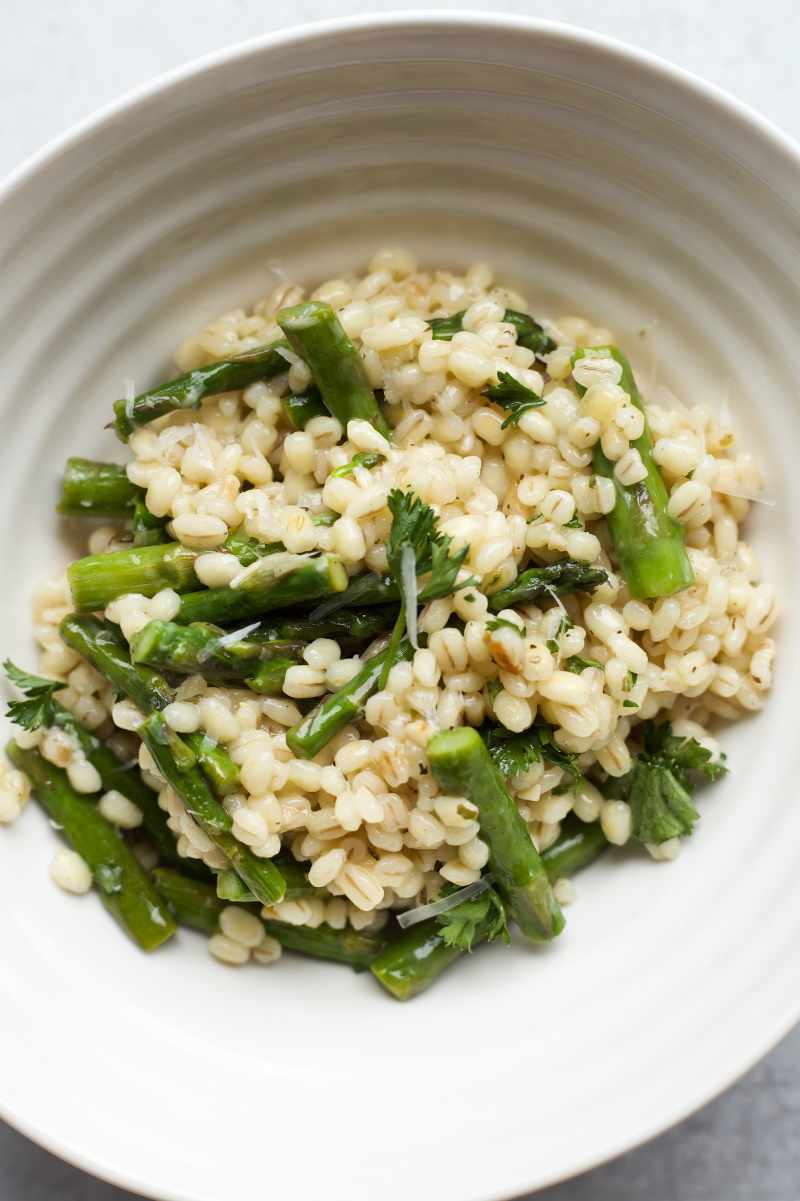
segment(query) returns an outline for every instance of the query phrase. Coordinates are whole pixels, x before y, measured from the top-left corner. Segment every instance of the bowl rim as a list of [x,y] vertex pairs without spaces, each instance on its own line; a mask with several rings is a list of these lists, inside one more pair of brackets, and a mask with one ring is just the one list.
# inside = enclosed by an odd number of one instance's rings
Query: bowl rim
[[[650,51],[582,26],[525,15],[473,10],[458,14],[445,10],[394,10],[304,22],[235,42],[192,59],[122,93],[56,135],[0,179],[0,209],[42,170],[56,163],[86,139],[112,125],[118,117],[133,112],[157,96],[176,90],[186,81],[231,63],[314,39],[330,40],[355,31],[391,32],[406,29],[509,31],[588,49],[621,66],[639,67],[653,78],[705,104],[710,112],[729,118],[784,159],[800,174],[800,143],[757,110],[720,87]],[[736,1083],[765,1056],[800,1022],[800,996],[787,995],[781,1012],[766,1026],[755,1029],[748,1049],[733,1053],[728,1069],[712,1082],[707,1081],[686,1094],[682,1103],[667,1107],[668,1112],[633,1134],[616,1139],[613,1146],[577,1158],[572,1169],[555,1171],[535,1186],[536,1191],[572,1179],[645,1144],[691,1116]],[[154,1190],[153,1183],[104,1161],[101,1154],[93,1154],[49,1133],[34,1120],[15,1112],[0,1096],[0,1119],[46,1151],[98,1179],[158,1201],[196,1201],[193,1195],[183,1192]],[[487,1201],[523,1201],[526,1193],[493,1194]]]

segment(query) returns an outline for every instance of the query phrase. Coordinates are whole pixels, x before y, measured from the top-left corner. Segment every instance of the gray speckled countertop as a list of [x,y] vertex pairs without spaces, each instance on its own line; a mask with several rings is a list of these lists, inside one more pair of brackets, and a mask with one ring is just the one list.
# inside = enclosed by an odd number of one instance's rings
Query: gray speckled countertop
[[[503,4],[457,0],[429,5],[375,0],[365,6],[356,0],[203,0],[58,0],[3,0],[3,38],[0,42],[0,95],[5,119],[0,124],[0,176],[65,128],[124,91],[168,69],[221,46],[297,22],[371,10],[414,9],[495,9],[563,20],[615,36],[655,52],[729,90],[800,139],[800,81],[797,66],[800,7],[795,0],[726,0],[726,4],[685,0],[508,0]],[[667,1134],[592,1173],[538,1194],[538,1201],[796,1201],[800,1194],[800,1029],[796,1031],[731,1090]],[[0,1201],[132,1201],[132,1195],[97,1181],[64,1164],[0,1123]]]

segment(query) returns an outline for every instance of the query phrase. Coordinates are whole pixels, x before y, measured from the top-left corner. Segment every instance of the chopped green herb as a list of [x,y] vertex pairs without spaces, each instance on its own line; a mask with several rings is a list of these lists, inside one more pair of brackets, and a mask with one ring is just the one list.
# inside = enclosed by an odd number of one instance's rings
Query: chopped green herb
[[520,637],[524,637],[524,630],[515,622],[502,618],[497,617],[488,621],[486,627],[488,631],[494,631],[505,627],[510,629]]
[[[387,551],[390,566],[396,578],[400,580],[400,562],[404,546],[412,546],[418,575],[427,575],[428,579],[420,590],[419,599],[424,602],[449,595],[456,590],[457,577],[469,552],[469,545],[451,554],[452,539],[438,530],[435,512],[413,493],[392,489],[386,501],[393,518]],[[463,583],[461,587],[475,585],[477,581],[472,578]]]
[[631,708],[635,709],[639,707],[636,701],[626,699],[622,703],[622,707],[627,708]]
[[630,669],[626,675],[623,685],[623,691],[628,692],[635,686],[638,679],[638,674]]
[[429,320],[428,324],[434,340],[451,340],[455,334],[461,331],[463,318],[466,310],[463,310],[446,317],[434,318]]
[[502,428],[518,425],[521,417],[527,412],[545,405],[545,400],[509,373],[500,371],[498,375],[498,384],[487,387],[484,392],[487,397],[508,410],[509,414],[502,423]]
[[344,477],[350,475],[358,467],[362,467],[370,469],[386,461],[386,456],[376,451],[363,451],[356,454],[351,461],[333,470],[330,475],[334,477]]
[[564,663],[565,669],[579,675],[585,668],[593,668],[603,670],[603,664],[595,659],[585,658],[578,655],[572,655]]
[[552,638],[547,640],[546,645],[547,649],[553,654],[558,654],[560,649],[557,640]]
[[579,529],[581,530],[585,528],[577,514],[572,517],[572,519],[565,523],[562,528],[573,529]]
[[[469,552],[469,545],[451,554],[452,539],[438,531],[436,513],[414,493],[392,488],[386,500],[393,519],[388,541],[387,556],[390,570],[400,589],[401,606],[389,643],[381,680],[384,685],[393,664],[405,628],[413,645],[417,647],[416,620],[418,604],[449,595],[456,590],[457,577]],[[461,586],[474,586],[477,581],[470,576]],[[427,581],[420,587],[418,581],[419,576],[427,576]]]
[[[481,930],[485,932],[487,940],[491,941],[498,937],[507,943],[509,938],[505,905],[498,894],[491,887],[476,896],[464,901],[437,917],[445,944],[466,951],[470,951],[477,932]],[[453,885],[446,885],[441,895],[451,895],[458,890]]]
[[8,679],[23,692],[26,700],[9,702],[7,713],[12,721],[26,730],[33,731],[43,726],[50,726],[54,723],[53,706],[53,694],[66,687],[65,683],[33,675],[22,671],[9,659],[3,663],[3,669]]
[[573,788],[580,784],[582,777],[578,764],[579,755],[565,751],[558,747],[553,738],[553,727],[538,718],[533,726],[521,733],[513,733],[500,726],[484,726],[481,732],[493,761],[503,777],[510,778],[522,774],[534,764],[543,760],[561,768],[569,779],[568,787]]
[[627,775],[612,782],[613,795],[627,800],[631,807],[634,837],[642,843],[658,844],[675,837],[691,835],[699,815],[692,802],[693,781],[698,775],[713,783],[728,771],[723,757],[714,760],[711,752],[694,739],[674,736],[670,722],[657,723],[649,721],[643,724],[643,749],[635,756],[632,769]]

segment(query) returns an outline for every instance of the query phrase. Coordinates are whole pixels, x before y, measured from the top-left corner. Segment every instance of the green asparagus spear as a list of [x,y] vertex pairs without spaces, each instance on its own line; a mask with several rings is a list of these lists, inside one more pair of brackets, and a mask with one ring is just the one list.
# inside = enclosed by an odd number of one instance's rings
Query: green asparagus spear
[[[173,693],[166,681],[150,667],[140,663],[132,664],[123,637],[114,626],[92,617],[72,614],[63,620],[60,629],[63,640],[76,650],[113,683],[117,690],[130,698],[144,714],[158,712],[172,701]],[[226,750],[201,732],[191,734],[182,739],[170,731],[171,753],[180,765],[191,766],[198,762],[217,794],[225,796],[238,787],[238,771]]]
[[332,638],[346,644],[349,639],[355,642],[370,640],[390,630],[394,624],[397,613],[397,606],[375,606],[362,609],[343,609],[321,620],[314,620],[312,615],[298,616],[286,613],[272,613],[250,637],[270,641],[306,642],[321,638]]
[[232,679],[243,678],[255,672],[262,663],[277,659],[296,662],[304,647],[306,640],[265,640],[248,637],[232,642],[226,641],[226,631],[222,628],[202,621],[183,626],[173,622],[155,620],[150,622],[132,638],[130,645],[131,658],[133,663],[146,663],[153,667],[185,675],[200,673],[208,679]]
[[327,416],[328,412],[317,388],[312,386],[307,392],[295,395],[290,393],[281,399],[281,406],[288,421],[294,430],[304,430],[309,421],[318,416]]
[[591,592],[609,579],[607,573],[602,569],[577,561],[567,559],[549,565],[533,567],[519,574],[509,585],[489,596],[489,608],[495,612],[518,605],[531,603],[543,597],[567,595],[576,591]]
[[196,761],[202,770],[216,795],[222,799],[237,791],[239,787],[239,770],[227,750],[203,731],[198,731],[182,735],[183,740],[193,753]]
[[[256,898],[233,869],[226,869],[218,873],[216,877],[216,894],[218,898],[227,902],[249,904],[255,902]],[[285,892],[284,899],[290,899]]]
[[60,633],[65,643],[87,660],[121,692],[128,696],[144,713],[165,707],[172,701],[172,690],[158,673],[142,664],[132,665],[124,638],[114,625],[88,615],[70,614],[61,622]]
[[608,844],[599,821],[585,823],[571,816],[562,824],[561,832],[556,842],[540,854],[549,879],[553,882],[564,877],[569,877],[589,864],[607,848]]
[[135,804],[142,813],[142,827],[148,834],[161,859],[166,862],[177,862],[179,858],[174,835],[167,825],[167,815],[159,806],[157,794],[145,784],[136,766],[124,764],[110,748],[77,720],[74,715],[55,700],[53,706],[54,724],[70,733],[80,746],[89,761],[100,774],[103,791],[116,790]]
[[311,622],[320,622],[328,620],[341,609],[361,606],[378,605],[385,606],[391,602],[400,602],[400,587],[391,576],[369,572],[353,578],[342,592],[329,597],[311,611],[310,618]]
[[129,481],[125,467],[115,464],[94,461],[78,457],[69,457],[62,481],[61,499],[57,507],[59,513],[71,516],[85,516],[101,518],[123,518],[129,516],[141,494],[141,490]]
[[[669,494],[653,455],[653,443],[645,420],[644,433],[631,444],[638,452],[648,475],[635,485],[621,485],[614,472],[615,464],[606,457],[598,441],[594,450],[594,470],[613,481],[616,495],[615,507],[606,518],[617,559],[631,594],[637,598],[653,598],[670,595],[692,585],[694,577],[685,546],[683,527],[668,512]],[[582,359],[593,357],[612,357],[622,368],[620,386],[629,396],[632,403],[645,414],[645,409],[628,359],[618,347],[580,348],[573,356],[573,366]],[[578,390],[581,395],[586,390],[579,385]]]
[[70,614],[61,622],[60,633],[65,643],[87,660],[114,685],[118,692],[124,693],[145,713],[166,707],[172,700],[172,690],[158,673],[141,664],[132,665],[124,638],[115,626],[88,615]]
[[151,597],[161,590],[167,588],[183,591],[200,585],[193,567],[198,552],[174,543],[167,544],[136,547],[120,551],[87,556],[70,564],[67,574],[76,610],[80,612],[95,612],[103,609],[118,596],[132,592]]
[[[390,652],[389,648],[368,659],[361,670],[351,681],[336,692],[326,697],[296,725],[289,730],[286,736],[287,743],[295,754],[304,758],[313,758],[340,730],[356,719],[370,695],[378,688],[386,659]],[[403,639],[394,653],[394,661],[398,662],[413,657],[414,650],[408,639]]]
[[[407,1000],[426,990],[447,968],[465,953],[460,946],[447,944],[444,940],[441,926],[434,918],[410,927],[394,940],[376,957],[371,965],[372,973],[382,986],[398,1000]],[[484,940],[481,936],[476,936],[476,943]]]
[[294,350],[306,361],[327,409],[338,419],[345,430],[349,421],[358,418],[368,421],[388,439],[391,432],[379,409],[374,393],[368,383],[363,364],[356,347],[345,332],[330,305],[315,300],[279,311],[278,322]]
[[175,922],[150,879],[116,829],[101,816],[93,800],[73,790],[65,771],[47,762],[36,750],[23,750],[13,741],[5,748],[12,763],[29,777],[35,794],[55,824],[62,830],[73,848],[88,864],[104,904],[142,949],[151,951],[164,942],[175,932]]
[[[380,983],[398,1000],[406,1000],[425,990],[456,959],[483,941],[499,938],[508,941],[507,921],[505,905],[494,889],[486,886],[480,894],[461,899],[450,909],[410,927],[388,945],[372,964],[371,970]],[[457,894],[463,896],[463,890],[456,890]]]
[[548,941],[563,930],[564,918],[552,892],[544,866],[514,802],[506,790],[477,731],[467,727],[459,727],[435,734],[428,744],[428,758],[431,769],[440,787],[449,794],[466,797],[477,807],[482,834],[490,848],[490,867],[498,887],[522,932],[533,941]]
[[302,661],[292,658],[281,657],[265,661],[258,665],[252,675],[248,676],[244,682],[252,691],[265,696],[277,696],[281,695],[286,674],[290,667],[300,665]]
[[236,587],[220,587],[182,594],[177,620],[186,623],[198,621],[229,622],[260,615],[282,607],[308,603],[324,596],[343,591],[347,585],[347,572],[339,557],[329,554],[312,557],[276,553],[263,559],[249,569],[249,574],[240,580]]
[[8,716],[14,723],[31,732],[43,728],[57,727],[68,733],[99,773],[103,791],[116,790],[133,802],[142,812],[143,824],[161,857],[168,861],[177,859],[175,839],[168,827],[166,816],[159,806],[156,794],[146,785],[134,765],[122,763],[118,756],[54,697],[65,687],[62,681],[51,680],[24,672],[8,659],[3,665],[7,677],[22,693],[25,699],[11,702],[8,707]]
[[383,934],[346,928],[341,930],[334,929],[326,924],[315,927],[290,925],[279,921],[264,920],[266,932],[279,941],[285,949],[312,957],[348,964],[358,971],[367,969],[386,944]]
[[[286,886],[284,900],[288,901],[313,897],[317,897],[330,899],[330,894],[324,889],[316,887],[310,884],[303,866],[292,857],[281,853],[273,860],[284,878]],[[256,901],[241,879],[232,871],[223,871],[217,874],[217,896],[230,902],[244,903]]]
[[147,508],[143,499],[137,499],[134,505],[131,520],[131,525],[134,547],[162,545],[171,541],[165,529],[169,519],[165,517],[155,517]]
[[168,903],[178,922],[182,925],[211,934],[217,930],[220,914],[225,906],[225,901],[219,899],[215,890],[214,884],[193,879],[179,871],[168,868],[156,868],[152,875],[161,894]]
[[[341,609],[362,606],[378,605],[385,606],[390,603],[400,601],[401,593],[399,585],[391,574],[380,575],[371,571],[352,578],[344,591],[325,600],[310,613],[311,621],[324,621],[329,619]],[[434,597],[427,595],[425,585],[420,589],[419,598],[421,604]]]
[[[564,595],[578,590],[591,591],[607,579],[605,570],[572,560],[565,560],[550,565],[531,568],[521,573],[511,584],[489,597],[490,607],[496,611],[519,604],[529,603],[544,595]],[[400,588],[392,576],[368,572],[353,578],[344,591],[328,598],[311,611],[311,621],[329,620],[339,609],[367,605],[383,605],[400,600]],[[420,592],[420,601],[425,602],[428,598],[423,587]]]
[[[555,342],[546,334],[541,326],[528,314],[516,310],[508,309],[504,312],[503,321],[514,326],[517,334],[517,344],[531,350],[537,355],[542,356],[555,349]],[[466,309],[447,317],[432,319],[429,323],[433,338],[437,340],[449,340],[463,328],[463,319]]]
[[[408,999],[427,989],[448,966],[473,946],[498,933],[496,909],[485,905],[486,893],[473,900],[466,902],[445,914],[410,927],[388,945],[372,965],[371,970],[381,984],[400,1001]],[[588,824],[567,819],[557,842],[541,855],[549,881],[554,881],[573,874],[595,859],[608,845],[599,822]],[[452,924],[453,918],[465,905],[477,909],[469,947],[459,938],[448,937],[448,923]]]
[[[264,924],[266,931],[286,949],[312,957],[348,964],[359,970],[367,968],[386,944],[383,935],[365,931],[359,932],[349,929],[337,930],[325,924],[315,928],[293,926],[279,921],[267,920]],[[217,929],[219,917],[227,902],[216,894],[212,885],[191,879],[169,869],[158,869],[155,874],[159,887],[170,904],[179,922],[210,934]]]
[[223,853],[257,899],[265,904],[272,904],[282,899],[285,891],[284,879],[271,860],[259,858],[233,835],[231,817],[213,793],[199,768],[191,767],[182,771],[174,756],[172,735],[160,714],[154,712],[144,721],[139,731],[160,772],[183,802],[188,812],[198,823],[218,849]]
[[[143,517],[137,522],[138,505],[134,515],[134,548],[120,551],[87,556],[72,563],[67,571],[75,605],[79,611],[94,612],[102,609],[118,596],[133,592],[150,597],[164,588],[171,588],[179,592],[201,587],[194,570],[194,563],[200,552],[173,542],[152,545],[160,527],[156,524],[157,520],[147,513],[151,524],[147,525]],[[272,556],[284,549],[280,543],[262,543],[238,530],[230,533],[221,549],[236,556],[244,567],[250,566],[258,560]]]
[[282,339],[269,345],[251,350],[231,359],[219,361],[184,374],[130,400],[120,399],[114,403],[114,423],[119,438],[126,443],[135,429],[170,412],[182,409],[198,409],[203,398],[218,393],[242,389],[259,380],[271,378],[288,370],[288,361],[280,352],[287,347]]

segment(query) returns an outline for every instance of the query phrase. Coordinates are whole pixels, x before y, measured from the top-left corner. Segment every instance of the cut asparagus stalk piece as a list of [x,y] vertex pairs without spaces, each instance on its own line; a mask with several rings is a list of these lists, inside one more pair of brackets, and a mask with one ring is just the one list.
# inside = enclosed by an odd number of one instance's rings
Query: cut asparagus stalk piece
[[287,347],[285,341],[279,340],[265,346],[256,348],[234,358],[220,361],[196,369],[158,386],[129,400],[121,399],[114,402],[114,424],[119,438],[126,443],[135,429],[176,410],[197,410],[206,396],[242,389],[259,380],[271,378],[288,370],[289,362],[280,352]]
[[317,301],[310,301],[279,311],[278,322],[292,347],[307,363],[327,409],[341,424],[345,431],[350,420],[361,419],[368,421],[387,439],[392,435],[380,410],[374,393],[367,380],[362,360],[356,347],[344,330],[330,305]]
[[[615,474],[615,464],[608,459],[598,441],[594,449],[594,470],[613,481],[616,495],[614,508],[606,519],[615,554],[632,596],[638,598],[654,598],[671,595],[692,585],[694,577],[686,549],[683,527],[668,512],[669,495],[659,468],[653,456],[653,444],[647,425],[645,409],[628,359],[618,347],[607,346],[578,349],[573,357],[573,367],[586,358],[610,357],[622,367],[620,385],[632,402],[645,416],[645,432],[631,444],[638,452],[647,474],[644,479],[633,485],[622,485]],[[586,389],[577,384],[580,395]]]
[[341,560],[335,555],[325,554],[315,557],[279,553],[262,558],[234,578],[230,586],[184,593],[176,620],[185,623],[200,621],[223,623],[258,616],[276,609],[309,603],[322,597],[343,591],[347,586],[347,572]]
[[76,457],[69,457],[62,481],[61,497],[57,509],[62,515],[100,518],[123,518],[130,517],[142,491],[129,481],[124,466]]
[[232,818],[217,798],[198,767],[189,767],[183,770],[174,755],[172,735],[160,714],[154,713],[145,720],[139,731],[161,774],[182,801],[188,813],[202,828],[214,844],[225,856],[256,898],[264,904],[272,904],[282,899],[285,892],[285,885],[282,875],[271,860],[258,857],[232,834]]
[[532,603],[542,598],[566,595],[578,591],[591,592],[607,581],[608,575],[605,570],[575,560],[562,560],[549,565],[534,567],[523,571],[509,585],[489,596],[489,605],[494,613],[518,605]]
[[171,914],[146,872],[114,826],[103,818],[96,805],[97,798],[76,792],[64,771],[45,760],[35,749],[22,749],[13,741],[5,748],[11,762],[29,777],[35,795],[53,821],[63,832],[72,847],[88,865],[104,905],[143,950],[156,949],[174,934],[176,926]]
[[[295,754],[305,758],[312,758],[344,727],[356,719],[370,695],[378,689],[390,648],[383,651],[367,660],[360,672],[347,684],[336,692],[326,697],[296,725],[289,730],[286,736],[287,743]],[[398,662],[411,658],[415,651],[408,639],[402,639],[394,655],[394,661]]]
[[507,902],[513,916],[523,933],[535,942],[547,941],[557,936],[563,929],[564,919],[551,888],[545,868],[515,803],[505,788],[480,735],[473,728],[459,727],[435,734],[428,744],[428,760],[436,780],[445,793],[466,798],[476,806],[482,834],[490,849],[490,868],[499,891]]

